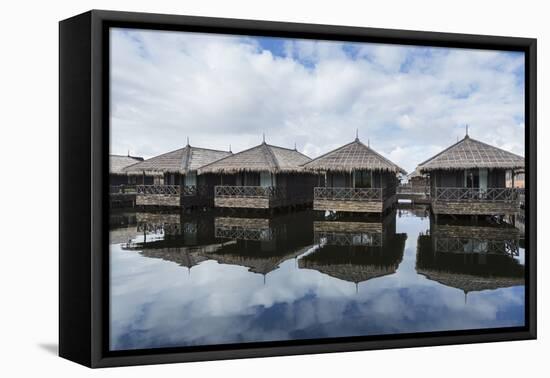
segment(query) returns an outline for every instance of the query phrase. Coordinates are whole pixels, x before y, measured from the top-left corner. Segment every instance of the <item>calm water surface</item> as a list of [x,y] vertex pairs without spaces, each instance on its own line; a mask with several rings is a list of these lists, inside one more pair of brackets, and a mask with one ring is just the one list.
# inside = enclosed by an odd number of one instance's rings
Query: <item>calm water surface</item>
[[328,219],[311,211],[267,217],[243,213],[194,215],[139,213],[112,216],[110,258],[111,268],[110,347],[115,350],[351,336],[518,326],[524,325],[524,253],[518,230],[510,226],[484,222],[469,224],[430,220],[425,209],[396,211],[383,219],[347,218]]

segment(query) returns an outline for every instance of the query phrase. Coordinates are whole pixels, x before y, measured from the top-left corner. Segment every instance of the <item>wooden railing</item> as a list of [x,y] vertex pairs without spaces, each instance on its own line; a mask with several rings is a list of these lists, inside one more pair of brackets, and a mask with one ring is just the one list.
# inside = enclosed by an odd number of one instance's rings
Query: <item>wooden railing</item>
[[400,194],[407,194],[428,195],[430,194],[430,190],[429,186],[423,185],[413,185],[409,184],[403,184],[398,186],[397,189],[397,193]]
[[219,198],[232,198],[236,197],[259,198],[283,198],[283,193],[281,189],[277,187],[270,186],[266,187],[258,186],[215,186],[215,196]]
[[273,230],[269,228],[265,229],[259,228],[233,227],[221,227],[215,226],[215,238],[234,239],[242,240],[263,241],[269,241],[273,239],[274,234]]
[[382,234],[381,232],[363,233],[332,232],[314,232],[314,244],[322,244],[340,246],[359,246],[380,247],[383,245]]
[[435,188],[433,195],[434,201],[465,202],[514,202],[518,201],[519,195],[518,188],[489,188],[485,189],[477,188]]
[[176,195],[180,195],[180,186],[176,185],[139,185],[135,188],[137,188],[137,194],[145,195],[150,194]]
[[512,239],[508,240],[491,240],[468,238],[438,238],[436,240],[436,252],[443,253],[454,253],[461,254],[465,253],[478,254],[504,254],[513,257],[517,257],[519,254],[519,240]]
[[395,187],[391,188],[360,188],[338,187],[316,187],[314,190],[314,200],[331,200],[354,201],[381,201],[386,197],[395,194]]

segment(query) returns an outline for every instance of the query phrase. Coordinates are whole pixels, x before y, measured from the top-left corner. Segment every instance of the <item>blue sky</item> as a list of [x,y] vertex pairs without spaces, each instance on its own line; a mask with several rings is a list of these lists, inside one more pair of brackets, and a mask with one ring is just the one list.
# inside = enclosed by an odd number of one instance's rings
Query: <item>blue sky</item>
[[264,132],[268,143],[289,147],[296,143],[299,150],[313,158],[354,139],[357,128],[362,141],[369,140],[373,148],[409,171],[422,161],[463,137],[467,123],[473,137],[524,156],[524,53],[307,40],[119,29],[112,29],[111,34],[111,152],[149,157],[184,146],[188,135],[192,145],[227,150],[230,143],[234,153],[260,143]]

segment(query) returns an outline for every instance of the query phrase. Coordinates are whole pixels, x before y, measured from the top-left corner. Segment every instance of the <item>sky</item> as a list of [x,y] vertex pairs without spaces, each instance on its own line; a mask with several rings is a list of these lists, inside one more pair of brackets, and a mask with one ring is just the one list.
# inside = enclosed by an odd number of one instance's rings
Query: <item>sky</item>
[[238,152],[261,143],[264,134],[267,143],[296,149],[313,158],[354,140],[357,131],[361,141],[410,172],[421,162],[464,137],[467,124],[471,137],[524,156],[524,53],[516,52],[292,39],[124,29],[114,28],[111,32],[111,107],[110,111],[111,153],[148,158],[183,147],[188,141],[194,146]]

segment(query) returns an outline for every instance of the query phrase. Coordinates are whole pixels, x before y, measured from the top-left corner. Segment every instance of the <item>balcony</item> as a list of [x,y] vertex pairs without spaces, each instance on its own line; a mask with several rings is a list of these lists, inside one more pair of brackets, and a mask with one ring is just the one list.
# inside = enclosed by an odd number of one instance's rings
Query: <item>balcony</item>
[[285,199],[284,192],[278,187],[270,186],[266,187],[258,186],[217,186],[214,188],[215,198],[215,206],[218,207],[243,208],[270,208],[276,206]]
[[520,208],[520,189],[516,188],[434,188],[432,191],[432,208],[435,214],[456,214],[479,215],[503,215],[512,214],[518,212]]
[[372,201],[382,201],[383,197],[383,188],[358,188],[336,187],[316,187],[314,190],[314,199],[325,200]]
[[434,201],[483,202],[517,202],[519,199],[519,190],[515,188],[490,188],[486,189],[476,188],[435,188]]
[[361,188],[339,187],[316,187],[314,190],[314,210],[361,212],[381,212],[391,205],[391,202],[395,199],[396,187],[380,188]]

